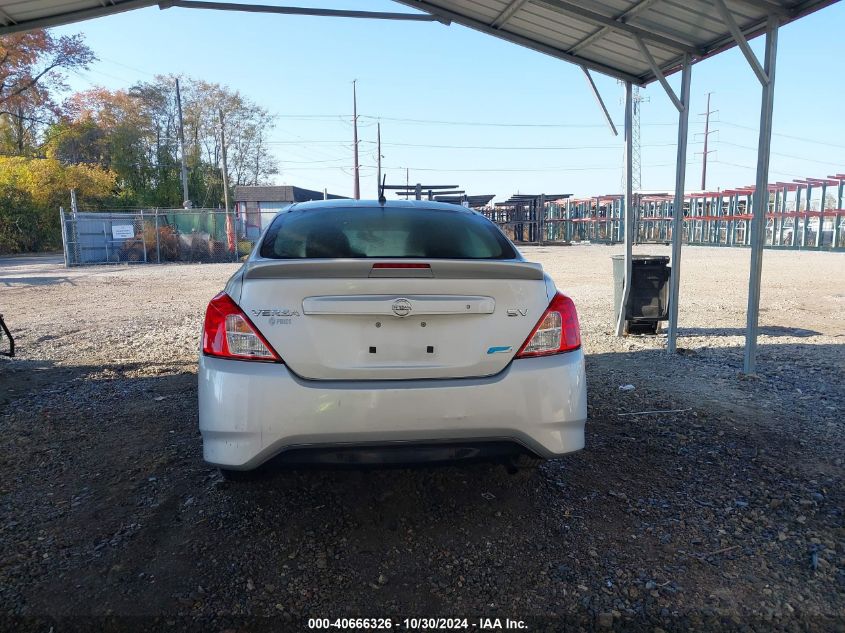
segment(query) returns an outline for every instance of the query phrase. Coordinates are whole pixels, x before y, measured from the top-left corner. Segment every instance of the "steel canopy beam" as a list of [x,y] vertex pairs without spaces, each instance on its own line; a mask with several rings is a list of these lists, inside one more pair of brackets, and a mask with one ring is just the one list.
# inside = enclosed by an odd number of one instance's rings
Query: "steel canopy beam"
[[667,353],[676,353],[676,345],[678,329],[679,299],[681,264],[681,255],[684,225],[684,216],[683,212],[688,135],[688,129],[690,104],[691,60],[688,56],[684,61],[681,83],[681,93],[678,126],[675,191],[674,195],[672,225],[672,250],[669,303],[669,324],[667,336]]
[[537,4],[542,5],[555,11],[583,19],[599,26],[606,26],[613,30],[630,35],[638,35],[643,38],[660,44],[669,49],[694,55],[700,55],[703,51],[687,42],[683,42],[661,34],[623,22],[612,17],[598,13],[578,5],[561,0],[533,0]]
[[492,28],[499,29],[529,0],[512,0],[510,4],[504,9],[490,25]]
[[739,27],[723,0],[713,0],[713,3],[721,14],[723,21],[728,28],[734,40],[737,44],[761,83],[764,85],[768,82],[768,78],[767,74],[759,62],[742,31]]
[[624,259],[625,275],[623,291],[620,305],[616,307],[618,311],[616,327],[616,337],[624,335],[628,299],[632,280],[632,254],[634,217],[632,184],[633,124],[633,104],[632,85],[629,81],[625,83],[625,113],[624,117],[625,129],[624,201],[624,236],[625,248]]
[[2,26],[16,25],[18,23],[13,19],[0,7],[0,21],[2,21]]
[[[593,33],[575,44],[568,49],[568,52],[575,54],[581,49],[603,37],[612,30],[611,27],[603,26]],[[615,19],[618,22],[624,22],[652,6],[660,0],[641,0],[640,2],[624,12],[616,16]]]
[[790,12],[781,4],[776,0],[737,0],[743,4],[764,10],[769,14],[776,15],[780,17],[789,17]]
[[584,66],[590,69],[620,80],[638,85],[644,85],[643,79],[635,75],[604,64],[574,55],[562,49],[501,29],[494,28],[486,23],[440,7],[426,0],[394,0],[399,3],[427,13],[445,18],[450,21],[524,47],[580,66]]
[[760,290],[762,271],[762,260],[766,234],[765,229],[769,198],[768,179],[769,171],[777,48],[778,24],[777,19],[773,16],[768,20],[765,46],[764,73],[767,79],[762,86],[760,123],[758,145],[758,158],[755,191],[752,202],[753,206],[751,228],[751,261],[748,298],[746,339],[743,370],[745,374],[754,374],[756,370],[756,357],[759,317]]
[[286,7],[270,5],[246,4],[200,0],[163,0],[157,3],[162,10],[174,7],[193,9],[198,9],[280,14],[285,15],[291,15],[369,19],[397,20],[406,21],[441,22],[448,25],[449,21],[430,14],[413,14],[390,12],[383,12],[295,7]]
[[0,27],[0,35],[42,28],[48,28],[105,16],[113,14],[156,5],[158,0],[127,0],[116,4],[109,3],[102,6],[86,9],[75,10],[47,17],[33,19],[22,23],[15,23],[9,17],[7,23]]
[[[639,36],[635,36],[636,42],[646,60],[667,94],[679,112],[683,112],[685,105],[678,98],[666,79],[643,40]],[[689,59],[686,55],[684,63],[684,67],[689,66]]]
[[[702,46],[703,54],[693,61],[697,62],[709,58],[728,50],[737,44],[732,34],[726,36],[720,36]],[[837,2],[839,0],[806,0],[799,5],[787,11],[787,21],[793,21]],[[747,41],[765,34],[770,14],[741,28],[741,32]],[[683,56],[679,56],[660,66],[665,76],[681,70]],[[649,75],[644,77],[640,85],[646,85],[657,79]]]
[[595,98],[604,115],[606,121],[613,135],[618,137],[618,132],[614,123],[609,113],[605,103],[600,94],[589,71],[585,66],[580,66],[583,72]]

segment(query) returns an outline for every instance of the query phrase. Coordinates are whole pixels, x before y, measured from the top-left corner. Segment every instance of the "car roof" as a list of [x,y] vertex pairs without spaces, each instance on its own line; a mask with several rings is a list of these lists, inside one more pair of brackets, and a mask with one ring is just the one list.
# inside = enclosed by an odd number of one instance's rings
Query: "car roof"
[[414,209],[437,210],[475,214],[474,210],[458,205],[426,200],[393,200],[382,202],[375,200],[335,199],[333,200],[321,200],[298,203],[291,206],[288,210],[306,211],[311,210],[338,208],[372,208],[397,209]]

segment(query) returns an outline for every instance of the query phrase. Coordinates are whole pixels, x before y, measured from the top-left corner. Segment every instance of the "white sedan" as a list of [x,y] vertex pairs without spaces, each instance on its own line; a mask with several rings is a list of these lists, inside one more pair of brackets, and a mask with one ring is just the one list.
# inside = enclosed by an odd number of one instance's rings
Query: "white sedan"
[[477,212],[458,206],[426,201],[368,201],[336,200],[297,204],[275,218],[246,262],[207,307],[199,363],[199,420],[205,460],[232,476],[255,468],[274,457],[292,462],[381,463],[491,457],[507,460],[511,467],[533,466],[542,460],[583,448],[587,408],[584,359],[576,310],[572,300],[560,292],[539,264],[527,262],[497,226]]

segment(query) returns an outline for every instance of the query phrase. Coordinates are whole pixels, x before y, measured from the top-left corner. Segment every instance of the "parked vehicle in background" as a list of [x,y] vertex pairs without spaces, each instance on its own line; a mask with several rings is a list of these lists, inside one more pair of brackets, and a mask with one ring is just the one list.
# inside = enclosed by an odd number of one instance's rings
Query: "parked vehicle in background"
[[537,264],[527,262],[494,224],[476,212],[459,206],[423,201],[380,202],[339,200],[298,204],[276,217],[249,258],[207,308],[199,364],[199,420],[206,460],[228,473],[253,469],[277,455],[286,460],[373,463],[444,460],[494,456],[507,459],[512,466],[527,465],[583,448],[586,402],[584,360],[576,308]]

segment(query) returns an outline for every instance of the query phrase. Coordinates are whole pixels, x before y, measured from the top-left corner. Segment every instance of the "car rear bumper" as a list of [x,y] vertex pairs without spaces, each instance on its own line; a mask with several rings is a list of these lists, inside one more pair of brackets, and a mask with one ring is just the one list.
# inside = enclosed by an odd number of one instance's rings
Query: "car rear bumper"
[[513,442],[544,458],[583,449],[586,414],[586,388],[583,351],[578,351],[548,357],[514,360],[503,372],[488,378],[385,381],[317,381],[300,379],[284,365],[226,360],[201,355],[199,367],[199,420],[206,462],[232,469],[252,469],[282,452],[294,449],[328,447],[487,442]]

